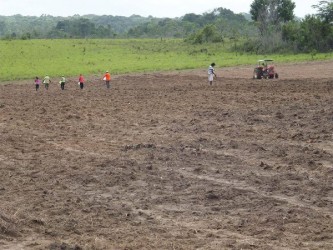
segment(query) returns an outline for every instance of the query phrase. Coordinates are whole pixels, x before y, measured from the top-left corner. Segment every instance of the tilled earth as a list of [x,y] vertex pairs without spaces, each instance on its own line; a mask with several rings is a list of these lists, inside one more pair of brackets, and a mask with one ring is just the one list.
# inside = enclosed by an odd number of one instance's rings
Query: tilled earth
[[206,70],[114,76],[111,89],[107,90],[97,76],[90,76],[83,91],[78,88],[76,79],[70,79],[63,92],[55,82],[48,91],[43,88],[35,92],[33,81],[7,82],[0,84],[0,249],[128,249],[299,249],[333,249],[333,61],[280,65],[277,69],[281,78],[270,80],[252,80],[252,67],[217,68],[218,77],[210,87],[207,81]]

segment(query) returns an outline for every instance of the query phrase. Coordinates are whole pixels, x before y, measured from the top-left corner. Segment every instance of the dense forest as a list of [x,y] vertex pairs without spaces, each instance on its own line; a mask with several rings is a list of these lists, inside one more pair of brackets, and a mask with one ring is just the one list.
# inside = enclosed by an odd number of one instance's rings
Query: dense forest
[[0,38],[5,39],[24,39],[55,38],[112,38],[117,36],[121,37],[125,37],[129,29],[145,23],[149,22],[154,18],[150,17],[147,18],[135,15],[129,17],[117,16],[106,16],[86,15],[84,16],[76,15],[69,17],[56,17],[48,15],[43,15],[39,17],[31,16],[13,15],[15,16],[0,16]]
[[0,16],[0,39],[29,39],[52,38],[180,38],[189,43],[198,44],[214,42],[223,42],[227,39],[241,42],[241,46],[237,46],[236,50],[253,53],[296,52],[307,52],[311,53],[324,52],[333,52],[333,1],[319,1],[318,5],[312,6],[319,12],[314,15],[308,15],[302,19],[296,18],[294,14],[295,4],[292,0],[254,0],[251,5],[250,13],[236,14],[229,9],[219,8],[200,14],[190,13],[178,18],[165,18],[145,17],[134,15],[128,17],[107,15],[103,16],[91,15],[64,17],[56,17],[45,15],[39,17],[18,15],[10,16]]
[[19,38],[19,39],[52,38],[150,38],[162,37],[167,38],[182,38],[197,31],[206,25],[214,23],[222,35],[227,36],[231,36],[236,33],[240,35],[254,35],[256,32],[254,25],[241,14],[235,14],[229,9],[219,8],[201,15],[193,14],[188,14],[179,18],[155,18],[151,16],[145,17],[134,15],[129,17],[119,16],[107,16],[87,15],[81,16],[77,15],[69,17],[55,17],[47,15],[43,15],[39,17],[17,15],[6,17],[0,15],[0,37],[8,39]]

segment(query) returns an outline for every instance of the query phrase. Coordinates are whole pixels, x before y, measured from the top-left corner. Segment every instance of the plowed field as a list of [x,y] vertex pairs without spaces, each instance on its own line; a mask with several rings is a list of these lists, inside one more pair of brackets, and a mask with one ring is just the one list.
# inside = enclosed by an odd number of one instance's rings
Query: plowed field
[[210,87],[205,70],[113,76],[111,89],[106,89],[97,76],[90,76],[83,90],[79,90],[76,79],[70,79],[62,92],[58,83],[59,79],[54,79],[48,91],[42,87],[36,92],[33,81],[7,82],[0,84],[0,249],[128,249],[205,249],[280,249],[333,249],[333,61],[281,65],[276,68],[281,78],[270,80],[252,80],[252,67],[216,68],[218,77]]

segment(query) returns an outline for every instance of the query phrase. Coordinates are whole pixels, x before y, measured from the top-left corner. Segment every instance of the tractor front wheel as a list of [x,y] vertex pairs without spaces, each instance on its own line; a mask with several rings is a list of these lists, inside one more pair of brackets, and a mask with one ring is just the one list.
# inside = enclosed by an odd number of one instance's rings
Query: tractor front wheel
[[253,73],[253,79],[262,79],[262,71],[258,70],[260,69],[255,69]]

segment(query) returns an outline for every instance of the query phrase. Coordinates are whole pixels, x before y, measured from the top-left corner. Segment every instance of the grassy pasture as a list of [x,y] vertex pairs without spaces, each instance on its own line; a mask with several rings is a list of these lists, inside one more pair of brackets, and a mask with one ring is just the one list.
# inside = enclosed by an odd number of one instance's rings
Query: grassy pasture
[[214,44],[192,45],[186,44],[180,39],[91,39],[87,40],[83,39],[66,39],[61,40],[26,40],[0,41],[0,80],[4,81],[9,80],[34,78],[32,77],[37,76],[42,77],[48,73],[51,77],[57,77],[63,74],[66,76],[75,76],[81,73],[85,75],[98,74],[103,74],[106,70],[110,70],[112,74],[120,74],[136,72],[145,72],[190,69],[207,67],[213,61],[220,67],[254,64],[256,60],[268,57],[275,59],[276,62],[286,62],[316,60],[329,59],[333,58],[333,54],[320,54],[312,55],[308,54],[286,55],[260,55],[230,52],[230,48],[235,45],[231,42],[226,42],[223,44]]

